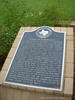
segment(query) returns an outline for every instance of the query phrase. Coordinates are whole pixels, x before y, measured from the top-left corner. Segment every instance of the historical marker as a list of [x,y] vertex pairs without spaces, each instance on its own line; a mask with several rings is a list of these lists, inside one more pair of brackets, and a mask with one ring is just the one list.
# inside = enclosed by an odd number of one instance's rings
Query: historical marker
[[30,87],[36,88],[47,89],[61,91],[62,89],[63,82],[64,64],[65,46],[65,33],[56,32],[54,31],[50,28],[46,26],[43,26],[32,32],[27,32],[23,33],[23,35],[19,44],[17,48],[11,63],[9,67],[9,68],[8,72],[6,76],[5,83],[16,85],[18,85]]

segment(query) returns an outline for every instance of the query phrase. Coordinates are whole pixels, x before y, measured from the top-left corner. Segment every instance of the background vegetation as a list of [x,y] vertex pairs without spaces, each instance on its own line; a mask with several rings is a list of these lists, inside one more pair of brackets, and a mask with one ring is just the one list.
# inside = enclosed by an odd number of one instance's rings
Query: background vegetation
[[0,0],[0,65],[2,66],[3,63],[9,50],[10,49],[13,42],[16,36],[18,31],[21,26],[39,26],[44,25],[53,26],[61,24],[59,25],[63,26],[68,25],[68,24],[71,20],[75,20],[75,0]]

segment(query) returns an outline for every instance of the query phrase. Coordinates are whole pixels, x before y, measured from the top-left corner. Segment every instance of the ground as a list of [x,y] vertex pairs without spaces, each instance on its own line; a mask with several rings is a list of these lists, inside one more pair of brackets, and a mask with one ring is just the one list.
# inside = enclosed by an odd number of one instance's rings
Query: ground
[[15,38],[18,32],[20,27],[23,26],[34,26],[47,25],[51,26],[58,25],[60,22],[63,27],[68,22],[74,20],[75,20],[75,0],[0,0],[0,65],[1,67],[7,55],[7,53],[8,53]]

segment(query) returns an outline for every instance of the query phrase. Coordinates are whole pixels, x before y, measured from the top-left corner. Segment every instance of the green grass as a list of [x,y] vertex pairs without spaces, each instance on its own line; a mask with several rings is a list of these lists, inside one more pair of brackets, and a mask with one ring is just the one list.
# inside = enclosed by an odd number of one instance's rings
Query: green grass
[[64,25],[68,23],[69,21],[74,20],[75,20],[75,0],[0,0],[0,60],[1,62],[4,56],[5,59],[5,56],[8,52],[16,36],[18,31],[21,26],[37,26],[46,25],[53,26],[59,23],[61,23],[61,25]]
[[53,5],[57,5],[57,7],[60,11],[61,12],[62,11],[69,14],[70,17],[71,15],[71,19],[74,20],[75,20],[75,0],[23,0],[27,2],[26,3],[28,7],[32,7],[34,9],[38,9],[42,10],[49,7]]

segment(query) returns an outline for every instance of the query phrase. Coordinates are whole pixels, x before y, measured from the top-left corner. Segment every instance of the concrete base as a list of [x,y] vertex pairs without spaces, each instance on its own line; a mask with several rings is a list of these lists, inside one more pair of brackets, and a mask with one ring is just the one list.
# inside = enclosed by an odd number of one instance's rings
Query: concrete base
[[8,69],[13,56],[17,47],[18,43],[20,40],[23,33],[24,32],[31,31],[37,29],[37,27],[21,27],[21,28],[15,40],[9,53],[3,66],[2,70],[0,74],[0,100],[36,100],[34,99],[39,100],[70,100],[72,99],[73,89],[73,81],[74,65],[74,52],[73,37],[73,29],[70,27],[53,27],[51,28],[58,32],[66,32],[66,53],[65,60],[64,71],[64,75],[63,90],[60,92],[54,91],[50,91],[38,89],[39,90],[35,89],[25,88],[24,87],[16,86],[8,85],[4,84],[4,80]]

